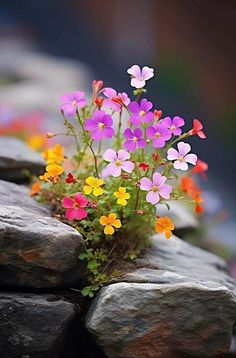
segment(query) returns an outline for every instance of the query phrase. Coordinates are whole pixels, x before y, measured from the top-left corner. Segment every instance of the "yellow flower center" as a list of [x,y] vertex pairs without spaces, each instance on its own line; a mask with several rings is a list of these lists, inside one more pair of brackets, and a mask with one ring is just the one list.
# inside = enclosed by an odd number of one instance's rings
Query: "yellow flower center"
[[178,159],[181,163],[182,162],[184,161],[184,158],[181,156],[179,156]]
[[158,192],[158,187],[157,186],[153,186],[152,191],[154,192]]
[[138,140],[137,136],[136,138],[135,136],[133,139],[134,142],[137,142]]
[[158,132],[156,132],[155,135],[156,138],[159,138],[160,137],[160,133]]
[[100,129],[104,129],[105,125],[104,123],[99,123],[98,126]]
[[74,99],[74,101],[72,101],[72,105],[75,106],[77,105],[77,103]]
[[146,112],[142,110],[142,111],[139,112],[140,117],[141,116],[143,116],[147,113]]
[[171,130],[175,130],[176,128],[175,124],[174,126],[173,124],[170,128]]
[[119,160],[116,161],[116,166],[121,166],[122,162]]

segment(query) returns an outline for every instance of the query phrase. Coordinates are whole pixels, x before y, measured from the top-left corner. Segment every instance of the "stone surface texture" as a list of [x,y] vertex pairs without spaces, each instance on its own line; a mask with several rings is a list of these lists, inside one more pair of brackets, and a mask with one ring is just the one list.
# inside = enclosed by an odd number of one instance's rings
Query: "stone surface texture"
[[137,261],[138,268],[126,274],[119,282],[113,283],[101,289],[89,310],[86,321],[87,328],[94,336],[109,358],[180,358],[188,356],[197,357],[213,357],[220,356],[229,350],[233,326],[236,321],[236,297],[235,282],[228,276],[225,262],[216,256],[184,242],[176,237],[166,240],[161,234],[153,238],[152,245],[144,257]]
[[71,303],[59,300],[53,295],[40,295],[17,293],[0,293],[0,329],[1,333],[0,344],[1,358],[16,358],[20,357],[39,358],[55,358],[59,357],[59,353],[64,341],[64,337],[76,311],[76,307]]
[[16,182],[23,182],[28,180],[30,175],[39,175],[44,171],[45,163],[43,159],[40,154],[32,150],[22,141],[18,139],[11,137],[0,137],[0,179]]
[[82,236],[73,228],[51,217],[49,210],[29,197],[29,191],[26,187],[4,181],[0,181],[0,285],[24,287],[53,287],[69,285],[78,281],[83,276],[84,272],[82,263],[78,258],[79,253],[83,251],[85,246]]

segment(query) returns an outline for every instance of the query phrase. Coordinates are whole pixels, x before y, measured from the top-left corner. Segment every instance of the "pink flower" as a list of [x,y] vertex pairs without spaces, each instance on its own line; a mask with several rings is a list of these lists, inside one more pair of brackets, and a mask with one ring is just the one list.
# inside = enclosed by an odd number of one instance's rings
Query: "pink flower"
[[79,193],[76,193],[73,198],[67,197],[64,198],[62,202],[62,206],[67,209],[66,212],[66,216],[68,220],[75,220],[73,219],[81,220],[87,217],[88,213],[87,212],[84,208],[88,203],[88,200]]
[[148,127],[146,132],[148,139],[149,137],[152,141],[152,143],[153,147],[157,148],[161,148],[165,146],[165,142],[171,138],[171,132],[168,128],[166,124],[162,122],[161,123],[157,122],[159,123],[154,123],[153,126]]
[[106,138],[110,139],[113,137],[114,133],[114,129],[111,127],[113,123],[113,121],[110,115],[105,113],[106,112],[102,110],[98,110],[93,113],[93,117],[85,120],[85,129],[91,132],[91,136],[93,140],[98,141],[99,141],[104,138]]
[[92,82],[93,96],[94,97],[96,97],[98,93],[99,93],[103,86],[103,81],[101,80],[95,80]]
[[190,135],[197,135],[199,138],[204,139],[206,138],[206,136],[203,130],[203,126],[201,122],[197,119],[194,119],[193,122],[193,127],[189,132]]
[[133,152],[138,148],[136,147],[144,148],[146,145],[146,140],[142,138],[142,134],[143,134],[141,129],[137,128],[132,132],[131,129],[127,128],[124,132],[124,135],[127,139],[124,144],[124,146],[128,151]]
[[112,89],[114,88],[106,87],[103,92],[106,97],[104,101],[104,106],[111,108],[116,111],[119,112],[121,111],[122,103],[126,106],[128,106],[130,102],[130,100],[126,92],[119,93],[117,94],[116,90]]
[[148,80],[154,76],[154,69],[149,67],[145,66],[141,69],[138,65],[132,65],[127,71],[127,73],[131,75],[131,86],[137,88],[141,88],[145,86],[147,80]]
[[164,198],[165,199],[169,199],[170,197],[170,193],[172,192],[172,188],[169,184],[164,184],[166,180],[166,176],[161,176],[161,174],[157,172],[153,174],[153,178],[152,182],[148,177],[143,177],[140,182],[140,188],[145,191],[149,191],[146,197],[147,202],[149,202],[154,205],[158,203],[160,201],[160,197]]
[[154,113],[152,112],[150,112],[150,110],[153,106],[153,104],[151,102],[144,98],[141,102],[140,105],[138,102],[134,101],[130,103],[129,108],[129,109],[132,114],[130,118],[130,122],[134,124],[134,125],[138,125],[142,122],[150,122],[152,121],[154,117]]
[[181,135],[182,131],[183,130],[179,127],[182,127],[185,123],[184,119],[178,116],[175,116],[172,120],[170,117],[166,117],[162,120],[162,124],[163,122],[171,132],[173,135],[177,136]]
[[117,154],[113,149],[107,149],[103,156],[104,160],[110,162],[107,166],[103,172],[104,177],[105,176],[109,176],[110,175],[114,177],[117,177],[121,175],[121,171],[123,170],[128,173],[132,173],[134,169],[134,163],[130,161],[127,160],[130,159],[130,155],[127,151],[123,150],[119,150]]
[[60,107],[61,110],[68,116],[73,116],[76,112],[78,107],[82,108],[86,105],[87,101],[84,97],[84,92],[80,91],[76,91],[71,94],[66,94],[61,97],[62,103],[62,104]]
[[179,142],[177,146],[178,146],[178,152],[175,148],[170,148],[167,153],[167,159],[170,160],[175,160],[174,163],[174,168],[177,169],[184,170],[184,171],[188,169],[188,164],[186,163],[192,163],[190,164],[196,165],[197,160],[197,156],[194,154],[186,154],[190,152],[191,148],[191,147],[188,143],[180,142]]

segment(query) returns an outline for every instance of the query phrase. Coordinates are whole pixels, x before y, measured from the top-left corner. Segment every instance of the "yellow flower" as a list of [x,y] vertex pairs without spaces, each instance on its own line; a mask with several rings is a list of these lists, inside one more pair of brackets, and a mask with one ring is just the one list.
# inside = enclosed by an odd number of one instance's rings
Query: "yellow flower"
[[104,181],[101,179],[96,178],[91,176],[90,176],[84,181],[89,185],[84,186],[83,191],[84,191],[86,195],[88,195],[92,193],[96,196],[99,196],[103,194],[104,192],[104,191],[101,187],[103,184],[104,186]]
[[169,239],[172,235],[172,229],[173,231],[175,227],[174,225],[169,217],[162,217],[158,219],[156,223],[156,232],[159,233],[164,233],[167,239]]
[[48,164],[55,164],[53,163],[61,164],[64,160],[64,147],[63,147],[59,144],[55,144],[53,148],[49,149],[42,153],[42,155]]
[[59,175],[60,175],[64,172],[64,168],[62,166],[55,164],[50,164],[46,166],[46,173],[38,178],[41,180],[49,181],[49,180],[54,182],[54,183],[58,181]]
[[39,134],[40,135],[34,135],[28,138],[27,142],[28,146],[32,148],[33,149],[38,150],[43,149],[46,143],[44,136]]
[[127,204],[127,199],[131,198],[130,197],[130,193],[129,195],[126,191],[126,188],[122,187],[119,187],[118,191],[113,193],[115,194],[114,195],[117,199],[117,203],[123,206],[126,206]]
[[100,223],[102,226],[106,226],[104,228],[104,233],[107,235],[112,235],[114,232],[114,227],[116,228],[120,228],[121,226],[121,222],[117,217],[115,213],[111,213],[107,216],[101,216],[100,219]]

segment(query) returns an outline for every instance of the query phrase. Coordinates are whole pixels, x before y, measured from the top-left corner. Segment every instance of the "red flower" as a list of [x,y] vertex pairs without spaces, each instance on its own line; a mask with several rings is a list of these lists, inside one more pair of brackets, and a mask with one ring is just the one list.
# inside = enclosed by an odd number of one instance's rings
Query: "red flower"
[[97,106],[99,109],[100,109],[104,101],[104,98],[100,97],[96,97],[94,101],[94,102]]
[[155,120],[159,120],[160,119],[162,115],[162,111],[160,110],[156,110],[158,109],[154,110],[154,118]]
[[153,160],[156,161],[158,160],[159,156],[157,153],[152,153]]
[[75,183],[75,180],[72,174],[70,173],[69,173],[66,179],[66,183],[70,184]]
[[207,163],[203,161],[198,159],[195,166],[194,166],[192,170],[192,174],[200,173],[202,177],[202,178],[206,180],[207,178],[206,173],[205,173],[208,169],[208,165]]
[[143,162],[139,164],[139,168],[145,171],[149,169],[149,165],[146,163]]
[[193,127],[189,132],[190,135],[198,135],[199,138],[204,139],[206,138],[206,136],[202,129],[203,129],[203,125],[202,124],[198,119],[194,119],[193,122]]
[[117,96],[118,97],[113,97],[112,100],[113,101],[118,104],[122,106],[124,105],[123,99],[121,97]]

